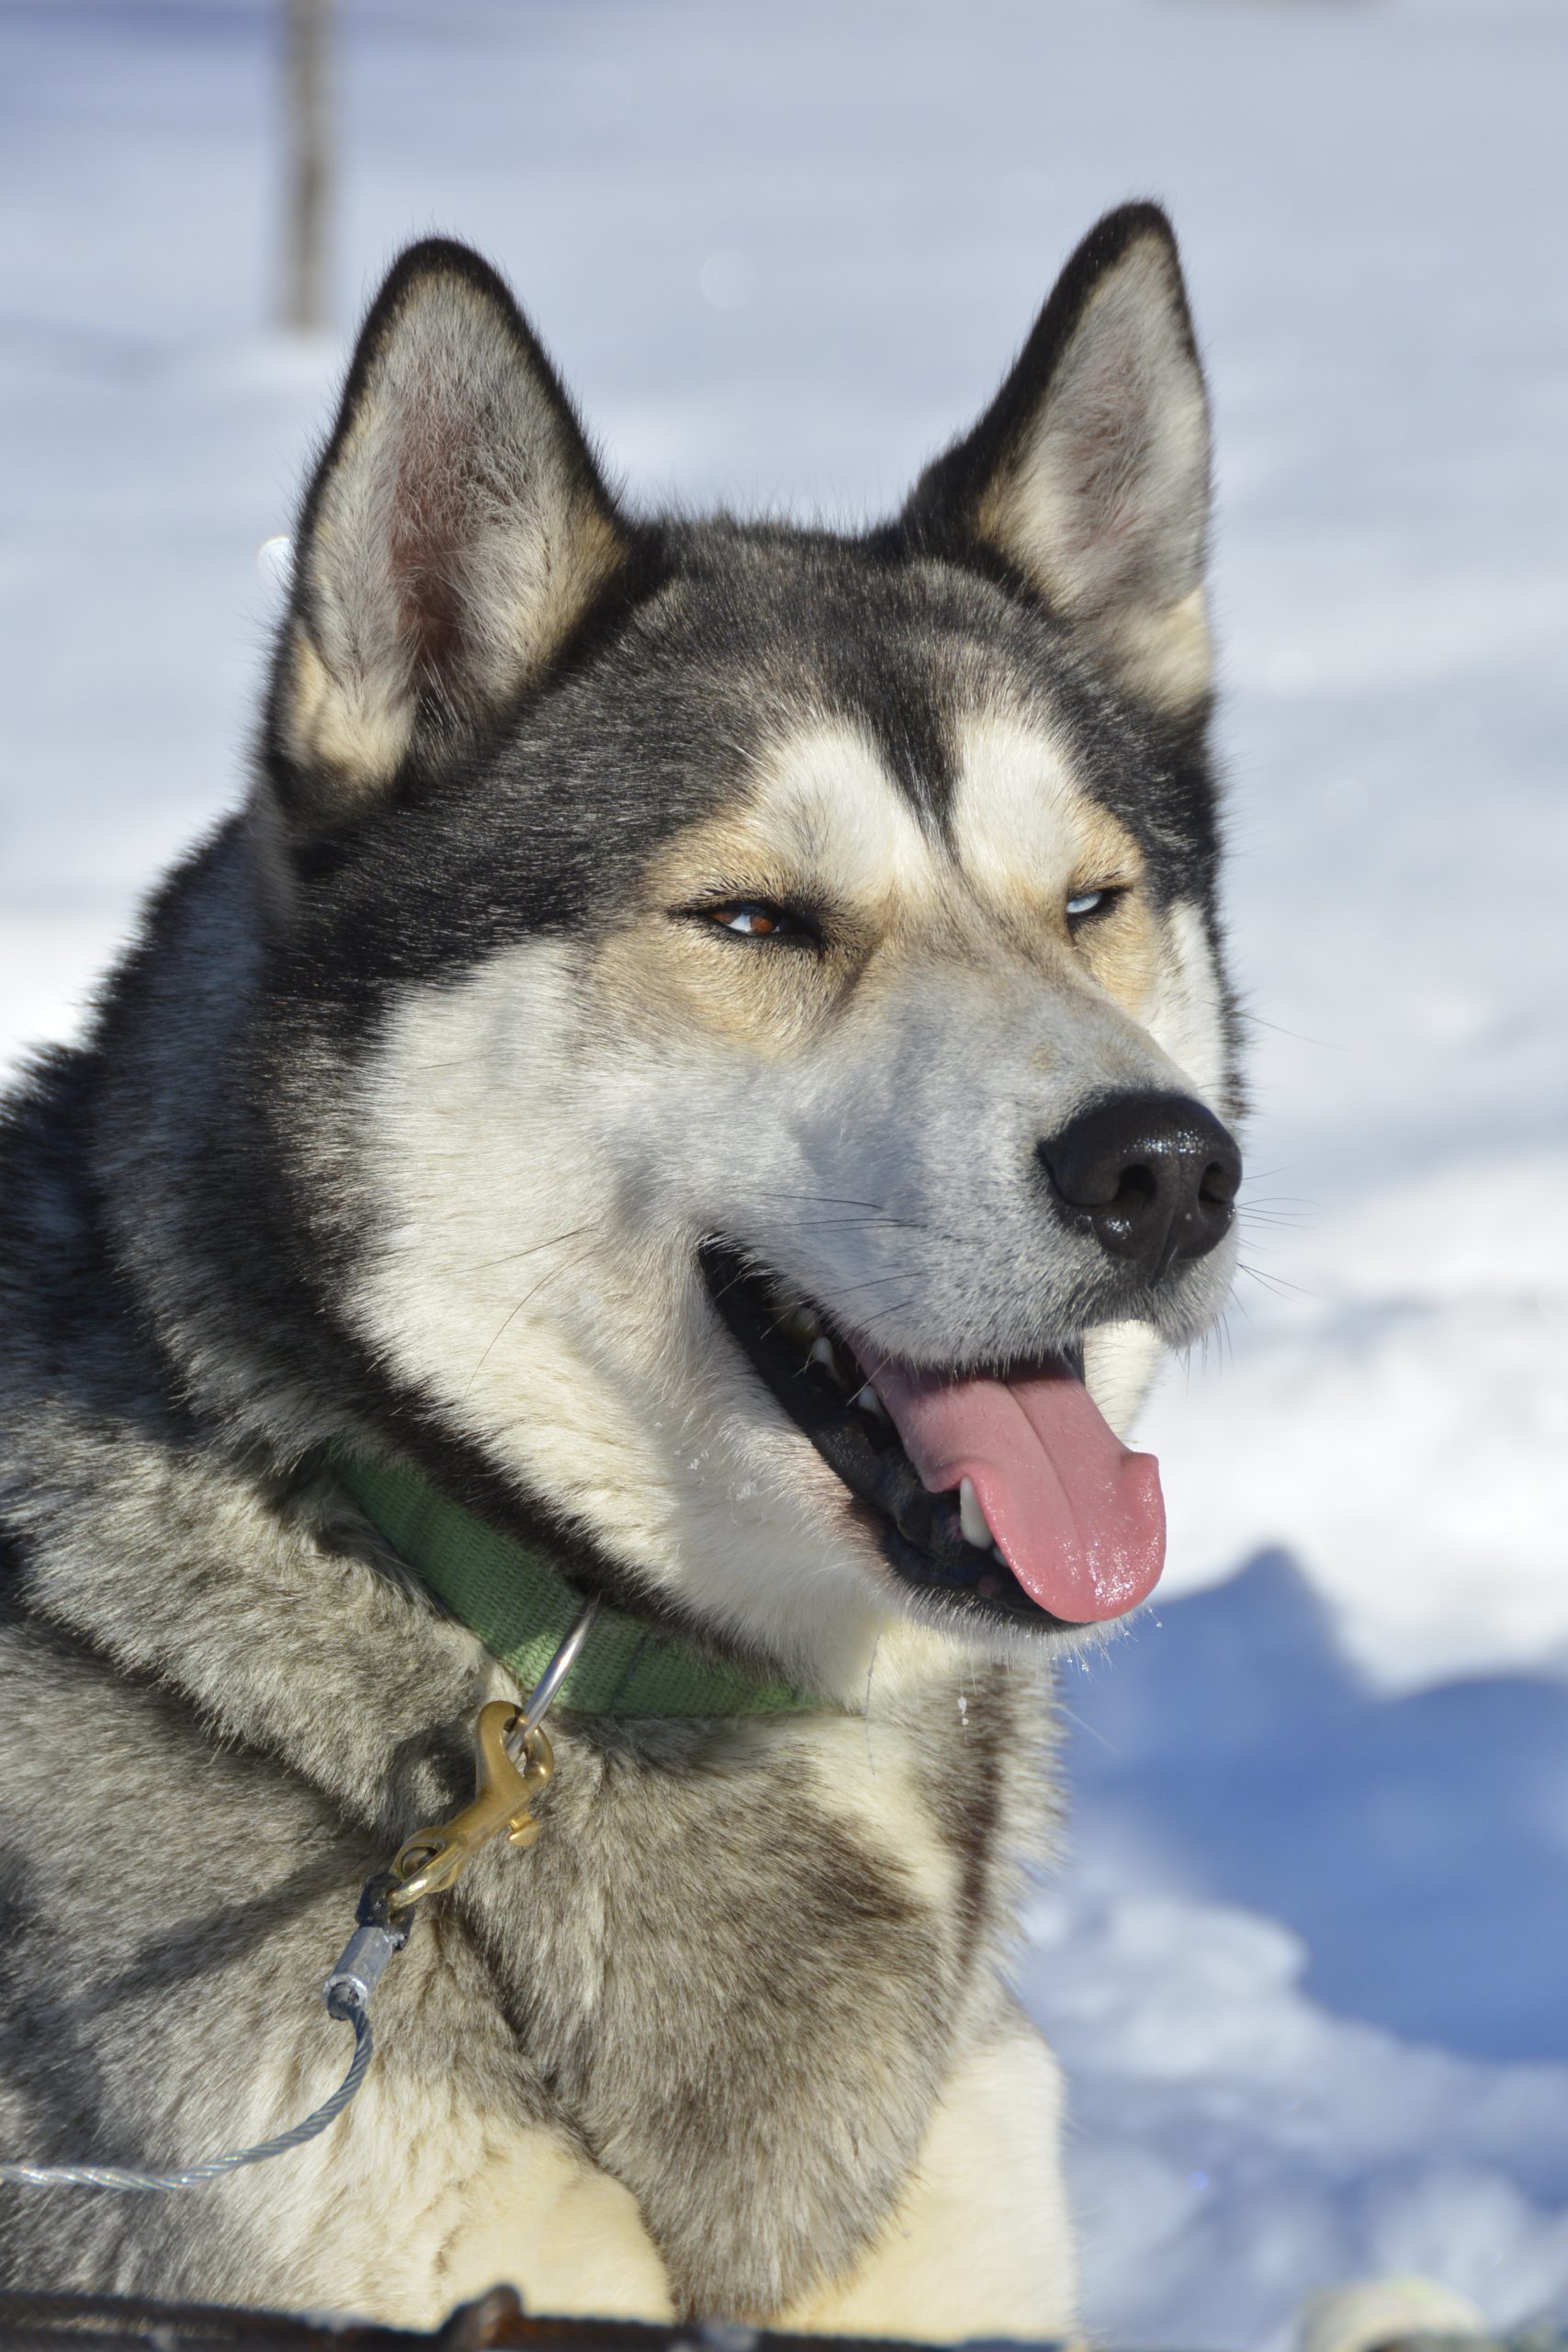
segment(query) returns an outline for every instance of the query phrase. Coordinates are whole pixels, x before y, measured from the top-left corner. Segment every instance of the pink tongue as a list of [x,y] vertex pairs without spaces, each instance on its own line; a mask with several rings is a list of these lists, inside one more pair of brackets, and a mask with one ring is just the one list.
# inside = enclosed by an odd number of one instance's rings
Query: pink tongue
[[857,1352],[929,1492],[956,1490],[964,1476],[971,1480],[988,1525],[1015,1578],[1038,1605],[1064,1621],[1078,1623],[1112,1619],[1133,1608],[1153,1589],[1164,1562],[1165,1521],[1156,1461],[1122,1446],[1080,1381],[1062,1367],[1004,1382],[992,1378],[942,1378],[880,1359],[869,1346]]

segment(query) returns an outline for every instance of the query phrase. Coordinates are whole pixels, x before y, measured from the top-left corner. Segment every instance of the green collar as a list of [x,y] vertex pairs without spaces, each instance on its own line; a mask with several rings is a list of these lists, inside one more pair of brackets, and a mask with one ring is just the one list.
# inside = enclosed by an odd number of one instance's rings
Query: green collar
[[[333,1446],[330,1459],[338,1480],[392,1549],[510,1671],[525,1694],[533,1687],[582,1611],[585,1600],[547,1560],[450,1500],[416,1473]],[[660,1637],[632,1616],[602,1607],[584,1646],[563,1685],[559,1705],[578,1713],[632,1717],[726,1717],[811,1711],[822,1703],[784,1684],[705,1661],[675,1641]]]

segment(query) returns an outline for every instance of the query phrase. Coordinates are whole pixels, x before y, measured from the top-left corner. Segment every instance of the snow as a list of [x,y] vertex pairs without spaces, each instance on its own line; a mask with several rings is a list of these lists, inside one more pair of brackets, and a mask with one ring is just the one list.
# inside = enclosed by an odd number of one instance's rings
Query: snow
[[[1152,190],[1177,216],[1217,399],[1222,459],[1216,595],[1226,647],[1234,938],[1253,1026],[1247,1266],[1224,1336],[1168,1380],[1147,1425],[1166,1467],[1174,1554],[1158,1607],[1066,1690],[1075,1728],[1076,1860],[1038,1896],[1024,1984],[1069,2065],[1093,2325],[1144,2345],[1266,2346],[1315,2286],[1361,2270],[1426,2268],[1510,2323],[1568,2294],[1568,1246],[1562,650],[1568,624],[1568,282],[1561,265],[1568,20],[1555,0],[797,0],[788,11],[647,0],[363,0],[342,8],[345,167],[337,284],[344,325],[400,240],[437,225],[479,242],[513,275],[632,492],[857,514],[881,506],[986,395],[1070,243],[1105,204]],[[14,0],[0,9],[0,1054],[67,1028],[146,885],[239,791],[270,599],[254,550],[286,521],[342,352],[272,334],[274,10],[256,0]]]
[[1074,2167],[1096,2324],[1124,2343],[1259,2346],[1281,2339],[1291,2308],[1315,2285],[1384,2272],[1427,2271],[1470,2293],[1498,2322],[1519,2321],[1561,2298],[1568,2271],[1568,2085],[1560,1959],[1568,1937],[1568,1712],[1559,1682],[1535,1674],[1450,1679],[1396,1699],[1366,1683],[1339,1646],[1335,1607],[1279,1552],[1213,1589],[1144,1615],[1108,1669],[1066,1678],[1074,1741],[1076,1868],[1037,1899],[1023,1988],[1066,2064],[1078,2120]]

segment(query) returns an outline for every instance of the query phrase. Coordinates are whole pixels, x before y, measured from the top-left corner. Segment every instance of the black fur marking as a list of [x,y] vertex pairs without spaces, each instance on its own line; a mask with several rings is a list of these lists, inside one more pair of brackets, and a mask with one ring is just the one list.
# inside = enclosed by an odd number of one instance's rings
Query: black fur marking
[[456,773],[408,774],[391,794],[331,842],[304,854],[305,901],[275,926],[273,975],[288,1007],[321,1010],[338,1036],[365,1029],[397,987],[467,969],[491,950],[553,932],[591,933],[670,833],[721,809],[745,778],[737,756],[763,757],[792,708],[804,727],[826,711],[864,729],[922,817],[941,827],[952,795],[952,736],[977,673],[988,669],[1069,740],[1077,780],[1139,839],[1156,899],[1210,898],[1216,841],[1213,780],[1195,757],[1179,764],[1138,712],[1115,702],[1084,666],[1070,636],[1032,600],[1008,595],[966,570],[887,564],[857,540],[792,538],[721,523],[649,534],[645,600],[618,613],[568,670],[504,719]]

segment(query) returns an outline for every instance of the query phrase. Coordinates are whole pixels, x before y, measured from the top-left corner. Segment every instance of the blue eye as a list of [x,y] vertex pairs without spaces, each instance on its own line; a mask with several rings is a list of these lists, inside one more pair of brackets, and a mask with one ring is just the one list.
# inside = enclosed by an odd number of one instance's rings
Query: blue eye
[[1067,899],[1065,911],[1070,922],[1100,911],[1108,902],[1112,894],[1104,888],[1076,893]]

